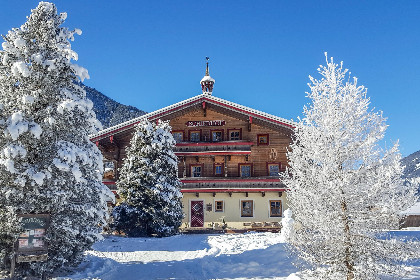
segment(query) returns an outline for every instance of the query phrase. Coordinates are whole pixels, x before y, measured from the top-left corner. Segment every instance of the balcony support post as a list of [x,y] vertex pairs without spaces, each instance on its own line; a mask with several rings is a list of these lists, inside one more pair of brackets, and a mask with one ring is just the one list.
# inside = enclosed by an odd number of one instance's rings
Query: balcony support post
[[227,171],[228,170],[227,167],[227,157],[225,154],[224,159],[224,177],[227,177],[228,176]]
[[118,171],[120,166],[119,165],[121,161],[121,146],[113,137],[112,141],[114,145],[115,145],[117,149],[117,153],[115,157],[113,158],[115,159],[117,163],[114,167],[115,169],[114,176],[115,180],[118,180],[119,178],[119,173]]

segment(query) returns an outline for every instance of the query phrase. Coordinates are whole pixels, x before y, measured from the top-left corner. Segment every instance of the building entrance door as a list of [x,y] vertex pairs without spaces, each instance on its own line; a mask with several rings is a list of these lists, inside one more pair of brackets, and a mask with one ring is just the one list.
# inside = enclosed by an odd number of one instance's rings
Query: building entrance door
[[191,227],[203,227],[204,225],[204,216],[203,201],[191,201]]

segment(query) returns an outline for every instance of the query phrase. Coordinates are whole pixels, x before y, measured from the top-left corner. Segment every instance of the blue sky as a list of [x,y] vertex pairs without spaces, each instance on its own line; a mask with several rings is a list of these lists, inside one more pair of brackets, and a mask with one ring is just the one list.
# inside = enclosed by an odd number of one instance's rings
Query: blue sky
[[[216,81],[213,95],[289,119],[294,119],[301,114],[303,105],[310,101],[305,97],[309,75],[315,76],[318,65],[325,64],[324,52],[343,62],[367,89],[373,107],[384,112],[389,124],[385,142],[388,147],[399,138],[401,151],[404,157],[420,149],[420,1],[208,1],[142,1],[56,0],[59,12],[68,12],[65,27],[83,29],[83,35],[76,37],[72,47],[80,55],[77,63],[88,69],[91,79],[85,83],[121,103],[132,105],[149,112],[202,93],[199,84],[205,70],[205,56],[211,57],[210,74]],[[38,1],[26,0],[19,1],[3,0],[0,12],[0,33],[5,34],[13,27],[19,27],[33,8],[37,7]]]

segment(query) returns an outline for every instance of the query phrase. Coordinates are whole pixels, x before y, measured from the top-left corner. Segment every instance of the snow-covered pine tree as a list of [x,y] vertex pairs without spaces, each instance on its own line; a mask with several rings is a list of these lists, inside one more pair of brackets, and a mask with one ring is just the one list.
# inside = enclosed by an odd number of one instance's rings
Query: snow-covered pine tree
[[377,113],[368,109],[370,102],[366,95],[366,88],[357,84],[357,78],[352,79],[342,65],[334,64],[332,57],[330,63],[326,54],[327,66],[320,66],[318,71],[322,76],[321,81],[310,77],[311,82],[309,86],[311,90],[307,95],[313,103],[304,107],[304,118],[300,120],[295,130],[295,135],[288,154],[290,167],[283,180],[290,189],[287,193],[289,204],[293,211],[297,230],[291,240],[292,248],[309,268],[302,274],[309,279],[377,279],[383,275],[400,275],[406,272],[401,262],[414,257],[419,257],[417,242],[400,242],[389,235],[386,231],[398,228],[401,211],[415,203],[415,187],[409,184],[405,185],[401,177],[403,169],[400,164],[400,156],[397,143],[389,150],[382,150],[378,142],[383,138],[387,126],[381,112]]
[[122,166],[117,184],[119,193],[123,199],[122,203],[113,209],[114,229],[124,232],[129,236],[168,236],[177,233],[183,216],[181,201],[180,182],[177,176],[178,171],[177,158],[172,150],[175,144],[169,123],[159,121],[157,125],[146,120],[138,125],[128,148],[126,157]]
[[30,273],[50,272],[60,267],[79,263],[83,258],[82,253],[101,237],[101,228],[105,223],[107,212],[106,200],[112,197],[112,193],[101,182],[103,169],[102,156],[99,150],[89,139],[88,135],[97,131],[100,125],[92,109],[92,102],[85,97],[85,92],[76,82],[77,76],[82,80],[89,77],[87,70],[71,62],[79,57],[71,48],[70,42],[75,34],[81,34],[80,30],[60,27],[66,18],[66,13],[57,14],[57,9],[53,3],[41,2],[20,28],[13,28],[4,38],[3,49],[0,53],[0,123],[1,129],[0,144],[0,219],[2,254],[1,267],[9,267],[11,242],[15,240],[14,234],[19,222],[15,214],[40,213],[47,213],[51,215],[50,226],[46,234],[48,245],[48,261],[43,262],[19,264],[18,269]]

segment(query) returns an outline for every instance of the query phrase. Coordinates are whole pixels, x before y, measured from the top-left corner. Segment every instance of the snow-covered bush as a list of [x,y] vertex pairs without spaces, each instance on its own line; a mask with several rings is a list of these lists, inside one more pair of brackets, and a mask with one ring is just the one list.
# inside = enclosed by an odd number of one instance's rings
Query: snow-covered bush
[[327,66],[321,66],[318,70],[322,77],[321,81],[311,77],[309,86],[311,90],[307,95],[313,103],[304,107],[304,117],[297,125],[293,142],[288,153],[290,178],[287,174],[284,180],[290,190],[287,192],[289,204],[293,211],[297,230],[290,240],[297,254],[312,270],[306,271],[305,275],[311,275],[316,279],[378,279],[381,275],[396,276],[406,273],[401,262],[414,257],[419,257],[418,242],[401,242],[388,235],[386,231],[398,228],[400,218],[399,213],[415,203],[416,199],[415,195],[416,187],[403,181],[401,177],[403,170],[400,163],[401,157],[396,143],[390,150],[382,150],[378,143],[383,138],[387,126],[381,112],[377,113],[368,109],[370,102],[366,95],[366,88],[357,84],[357,78],[351,79],[342,65],[338,65],[327,59]]
[[292,217],[292,212],[290,208],[286,210],[285,209],[281,223],[282,224],[281,233],[280,233],[282,241],[287,243],[290,242],[291,238],[293,237],[294,231],[294,220]]
[[128,148],[126,157],[117,182],[118,192],[123,199],[122,203],[113,209],[114,229],[123,232],[129,236],[167,236],[175,234],[180,226],[183,215],[181,203],[180,181],[177,176],[178,171],[177,158],[172,150],[176,143],[171,134],[171,128],[168,122],[151,123],[146,120],[138,125]]
[[[79,263],[83,257],[82,253],[101,237],[101,229],[105,222],[107,211],[106,202],[112,195],[108,188],[102,184],[102,156],[99,150],[89,139],[88,135],[97,131],[99,124],[92,110],[92,102],[86,98],[84,90],[75,83],[78,77],[82,80],[89,77],[87,70],[71,62],[78,59],[77,53],[72,50],[70,42],[74,40],[74,34],[82,34],[79,29],[71,30],[60,26],[66,18],[66,13],[58,14],[54,3],[41,2],[20,28],[13,28],[4,38],[3,49],[0,53],[0,193],[0,241],[2,253],[8,256],[18,224],[18,220],[15,214],[38,213],[47,213],[51,215],[50,226],[46,234],[48,245],[48,262],[19,263],[18,270],[28,273],[50,272],[60,267]],[[8,267],[7,262],[2,262],[1,267]],[[9,217],[8,221],[1,217]]]

